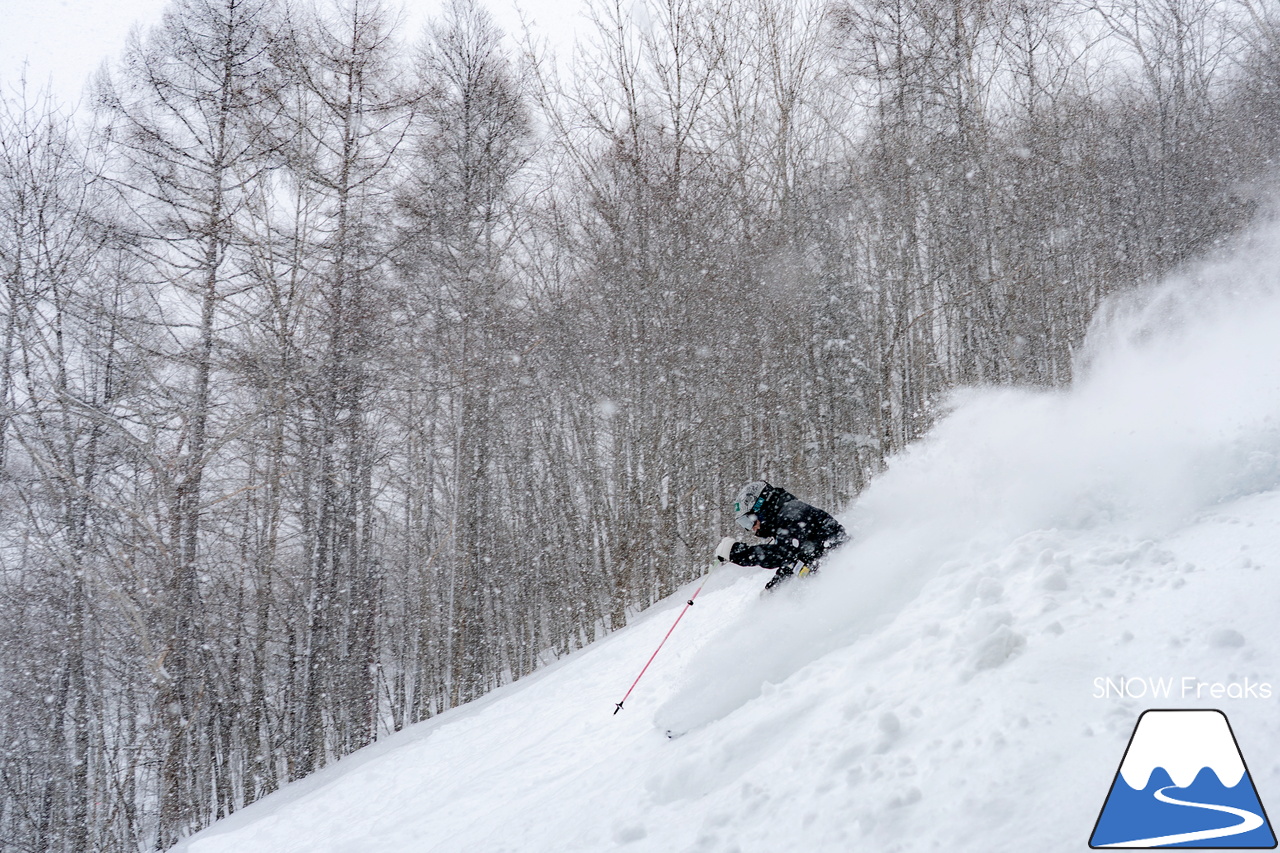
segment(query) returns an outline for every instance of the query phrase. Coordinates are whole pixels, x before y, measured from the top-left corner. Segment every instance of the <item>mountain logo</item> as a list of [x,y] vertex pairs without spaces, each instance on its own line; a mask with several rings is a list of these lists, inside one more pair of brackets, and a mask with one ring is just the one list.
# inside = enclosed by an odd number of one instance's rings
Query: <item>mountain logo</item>
[[1276,839],[1225,714],[1217,710],[1147,710],[1139,718],[1092,833],[1089,846],[1094,849],[1131,848],[1276,849]]

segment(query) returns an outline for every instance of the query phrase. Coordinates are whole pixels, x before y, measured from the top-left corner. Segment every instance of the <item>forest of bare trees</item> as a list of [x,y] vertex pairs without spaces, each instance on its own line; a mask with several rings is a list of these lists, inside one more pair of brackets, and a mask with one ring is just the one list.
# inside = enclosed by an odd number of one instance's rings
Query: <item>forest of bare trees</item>
[[935,419],[949,389],[968,384],[1063,385],[1099,301],[1204,253],[1259,212],[1280,150],[1280,8],[1267,0],[592,0],[575,50],[500,32],[477,0],[449,0],[422,33],[404,31],[397,9],[382,0],[173,0],[159,26],[136,34],[74,111],[15,79],[0,83],[0,849],[24,853],[165,849],[181,837],[400,728],[471,700],[595,639],[702,571],[736,485],[761,475],[836,510]]

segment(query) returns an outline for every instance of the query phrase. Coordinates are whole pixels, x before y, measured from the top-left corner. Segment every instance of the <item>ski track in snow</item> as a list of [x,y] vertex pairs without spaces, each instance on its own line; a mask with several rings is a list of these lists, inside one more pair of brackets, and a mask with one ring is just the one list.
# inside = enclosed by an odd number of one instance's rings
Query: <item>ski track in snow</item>
[[[759,597],[768,573],[718,569],[618,715],[615,704],[670,626],[696,583],[634,618],[628,627],[486,698],[403,731],[259,802],[178,845],[181,853],[469,853],[600,851],[742,853],[789,851],[1080,851],[1087,841],[1139,713],[1151,707],[1222,708],[1230,717],[1263,802],[1280,792],[1280,629],[1274,612],[1280,593],[1280,314],[1273,233],[1264,233],[1234,261],[1203,269],[1190,285],[1175,283],[1130,306],[1097,332],[1087,376],[1068,392],[978,391],[957,396],[955,411],[868,489],[844,518],[856,537],[819,576],[783,596]],[[1095,698],[1096,677],[1270,683],[1271,699]],[[689,726],[675,741],[662,734],[669,717]]]

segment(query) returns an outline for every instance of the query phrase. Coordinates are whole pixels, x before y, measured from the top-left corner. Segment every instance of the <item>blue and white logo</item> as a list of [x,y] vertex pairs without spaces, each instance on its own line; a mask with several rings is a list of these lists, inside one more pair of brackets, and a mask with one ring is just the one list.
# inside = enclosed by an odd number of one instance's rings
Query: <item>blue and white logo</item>
[[1272,849],[1278,844],[1225,714],[1216,710],[1148,710],[1140,716],[1091,837],[1090,848],[1155,848]]

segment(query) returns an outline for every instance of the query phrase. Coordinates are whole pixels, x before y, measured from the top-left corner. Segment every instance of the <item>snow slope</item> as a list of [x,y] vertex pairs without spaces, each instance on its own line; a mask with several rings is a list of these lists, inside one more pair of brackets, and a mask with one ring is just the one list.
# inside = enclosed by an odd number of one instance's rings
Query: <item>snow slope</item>
[[400,733],[256,804],[179,845],[183,853],[605,851],[1078,851],[1084,849],[1138,716],[1147,707],[1220,708],[1228,715],[1263,804],[1280,813],[1280,329],[1280,229],[1269,226],[1243,242],[1232,257],[1110,306],[1091,336],[1078,383],[1070,391],[974,390],[956,396],[952,413],[870,487],[844,517],[856,538],[819,577],[766,601],[758,593],[767,575],[734,568],[717,570],[620,714],[611,712],[692,591],[688,588],[593,646],[482,700]]

